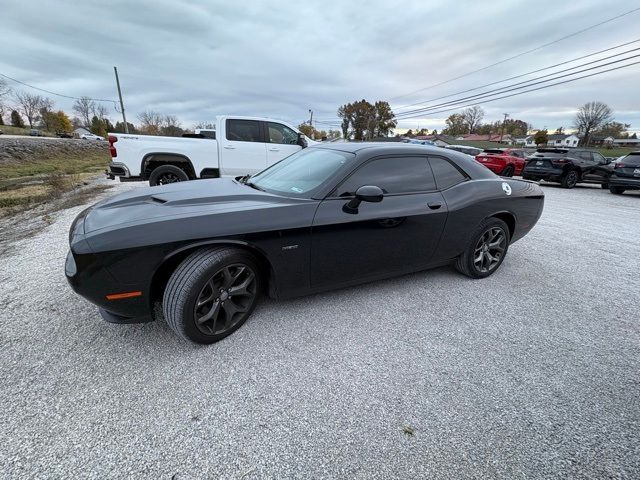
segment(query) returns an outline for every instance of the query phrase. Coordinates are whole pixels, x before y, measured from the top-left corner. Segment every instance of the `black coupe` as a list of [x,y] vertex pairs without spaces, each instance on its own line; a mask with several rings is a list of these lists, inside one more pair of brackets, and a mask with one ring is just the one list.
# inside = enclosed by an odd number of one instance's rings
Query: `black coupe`
[[211,179],[133,190],[98,203],[79,214],[70,228],[70,250],[65,266],[66,276],[75,291],[98,306],[103,319],[117,323],[149,322],[162,312],[167,323],[181,336],[197,343],[212,343],[230,334],[248,319],[262,291],[275,298],[284,298],[391,277],[451,263],[468,277],[483,278],[495,272],[503,261],[510,244],[526,235],[539,220],[545,199],[541,188],[533,182],[500,178],[465,154],[439,148],[404,144],[337,143],[307,148],[251,177]]

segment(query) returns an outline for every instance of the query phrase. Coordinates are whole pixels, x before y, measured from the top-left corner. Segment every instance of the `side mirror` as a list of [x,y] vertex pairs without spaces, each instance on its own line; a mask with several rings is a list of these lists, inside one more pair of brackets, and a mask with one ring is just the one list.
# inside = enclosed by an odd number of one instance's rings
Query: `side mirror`
[[361,202],[366,202],[377,203],[383,201],[384,194],[381,188],[377,186],[360,186],[355,193],[355,197],[343,206],[343,211],[346,213],[354,214],[358,213],[358,208]]
[[297,144],[303,148],[306,148],[308,145],[304,134],[299,132],[298,135]]

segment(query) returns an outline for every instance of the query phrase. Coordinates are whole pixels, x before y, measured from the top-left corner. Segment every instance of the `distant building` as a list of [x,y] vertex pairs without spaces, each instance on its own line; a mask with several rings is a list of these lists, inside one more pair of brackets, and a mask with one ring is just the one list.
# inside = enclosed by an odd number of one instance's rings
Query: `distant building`
[[622,139],[614,139],[612,143],[612,145],[621,147],[622,146],[636,147],[640,147],[640,139],[626,138]]
[[[546,146],[549,147],[566,147],[573,148],[578,146],[579,139],[576,135],[572,134],[564,135],[566,134],[551,134],[547,136],[548,140]],[[536,147],[534,134],[524,138],[524,147]],[[522,141],[522,138],[517,140]]]
[[74,132],[74,136],[79,137],[84,134],[90,134],[91,132],[87,129],[83,127],[79,127],[75,129],[74,128],[73,134]]

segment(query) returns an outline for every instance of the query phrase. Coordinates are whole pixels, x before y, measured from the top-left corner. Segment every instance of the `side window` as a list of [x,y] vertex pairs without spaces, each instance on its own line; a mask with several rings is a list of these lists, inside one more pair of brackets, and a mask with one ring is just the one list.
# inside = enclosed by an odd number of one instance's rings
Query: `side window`
[[257,142],[262,142],[261,126],[259,121],[251,120],[229,119],[226,122],[226,139],[232,141]]
[[379,186],[385,194],[396,194],[429,191],[435,190],[435,182],[426,157],[394,157],[377,159],[364,164],[349,177],[336,189],[335,194],[339,196],[353,196],[359,187],[367,185]]
[[445,159],[431,157],[429,161],[432,168],[438,189],[443,190],[462,182],[466,180],[465,175],[458,170],[455,166]]
[[592,156],[591,152],[579,152],[578,156],[582,159],[588,161],[592,161]]
[[268,139],[269,143],[294,145],[297,144],[298,137],[296,132],[291,129],[290,128],[278,123],[268,122],[267,125],[268,135]]
[[607,163],[606,162],[605,158],[599,153],[595,152],[592,152],[593,158],[594,159],[596,163],[603,164]]

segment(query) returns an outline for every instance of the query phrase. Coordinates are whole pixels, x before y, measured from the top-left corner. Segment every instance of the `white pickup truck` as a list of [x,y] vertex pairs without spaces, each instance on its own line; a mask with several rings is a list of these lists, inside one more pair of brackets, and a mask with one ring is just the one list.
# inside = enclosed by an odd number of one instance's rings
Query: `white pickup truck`
[[112,161],[107,172],[109,178],[119,177],[121,181],[140,180],[148,180],[151,186],[195,179],[253,174],[315,142],[306,137],[294,127],[284,122],[265,118],[232,116],[217,116],[214,130],[202,130],[186,137],[173,137],[115,133],[108,133],[109,145]]

